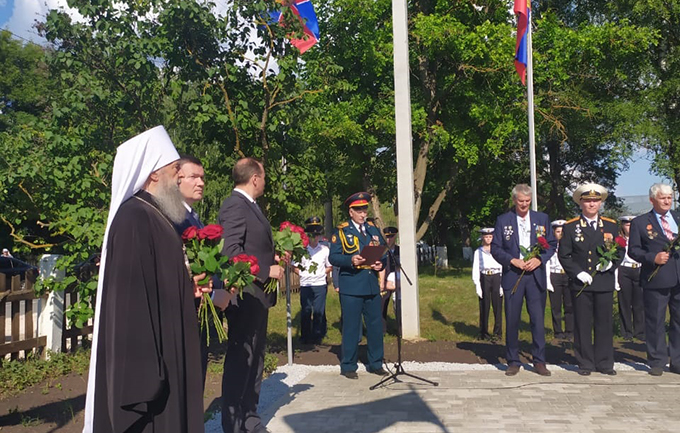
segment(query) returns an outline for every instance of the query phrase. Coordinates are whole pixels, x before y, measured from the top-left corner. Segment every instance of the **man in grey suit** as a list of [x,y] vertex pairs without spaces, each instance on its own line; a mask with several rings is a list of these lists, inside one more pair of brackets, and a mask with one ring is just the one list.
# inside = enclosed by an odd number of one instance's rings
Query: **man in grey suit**
[[264,365],[268,315],[268,309],[276,304],[276,293],[265,293],[265,284],[270,278],[279,279],[283,276],[283,268],[277,264],[270,224],[254,200],[263,195],[265,184],[265,173],[263,165],[253,158],[242,158],[235,164],[232,174],[235,187],[231,195],[223,202],[218,219],[224,230],[223,237],[224,241],[223,254],[232,257],[243,253],[255,256],[260,266],[260,271],[254,283],[243,290],[243,298],[238,298],[238,305],[231,305],[225,310],[228,323],[228,339],[224,367],[222,390],[222,426],[225,433],[263,433],[268,431],[262,424],[257,409]]
[[[661,376],[670,354],[670,371],[680,375],[680,256],[676,247],[680,223],[680,214],[670,209],[673,203],[673,190],[669,185],[657,183],[650,188],[649,196],[653,209],[649,212],[636,217],[631,224],[628,248],[628,256],[642,264],[640,278],[643,294],[647,356],[651,376]],[[667,309],[670,309],[669,346],[666,341],[665,318]],[[657,275],[651,275],[658,269]]]

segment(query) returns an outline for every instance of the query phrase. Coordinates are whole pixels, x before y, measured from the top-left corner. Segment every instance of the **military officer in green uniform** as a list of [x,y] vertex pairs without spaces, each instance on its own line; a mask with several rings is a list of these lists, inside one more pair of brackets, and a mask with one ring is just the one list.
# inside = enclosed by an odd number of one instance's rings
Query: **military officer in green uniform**
[[349,210],[349,220],[340,224],[331,239],[330,255],[329,259],[332,265],[339,267],[339,280],[341,307],[343,319],[342,326],[342,348],[341,375],[351,379],[358,378],[357,369],[358,347],[361,333],[362,317],[365,323],[368,351],[368,362],[367,369],[370,373],[381,375],[389,374],[382,367],[384,355],[380,289],[378,274],[385,264],[385,257],[372,263],[367,263],[360,253],[367,245],[386,245],[379,231],[373,224],[366,221],[370,193],[360,192],[350,196],[345,203]]

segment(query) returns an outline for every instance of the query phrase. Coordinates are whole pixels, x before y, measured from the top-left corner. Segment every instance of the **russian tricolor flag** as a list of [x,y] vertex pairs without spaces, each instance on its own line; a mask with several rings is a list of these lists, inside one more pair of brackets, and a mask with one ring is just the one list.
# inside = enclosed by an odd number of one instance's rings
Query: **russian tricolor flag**
[[528,62],[527,41],[528,26],[530,21],[531,7],[530,0],[515,0],[514,5],[514,11],[517,16],[518,23],[516,45],[516,51],[514,64],[517,72],[520,77],[522,84],[525,84],[526,70]]
[[[280,2],[285,6],[289,7],[298,18],[302,24],[305,37],[301,39],[291,39],[291,43],[298,48],[301,54],[305,52],[317,43],[320,37],[318,23],[314,8],[310,0],[291,0]],[[273,11],[269,13],[273,22],[280,22],[284,15],[279,11]]]

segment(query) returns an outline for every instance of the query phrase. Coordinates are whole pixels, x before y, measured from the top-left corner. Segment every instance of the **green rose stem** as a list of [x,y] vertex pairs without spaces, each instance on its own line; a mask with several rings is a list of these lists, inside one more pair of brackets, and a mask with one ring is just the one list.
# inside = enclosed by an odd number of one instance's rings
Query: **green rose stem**
[[[672,249],[677,249],[677,243],[679,238],[680,240],[680,236],[676,236],[671,243],[666,246],[663,251],[667,253],[670,253]],[[648,282],[650,281],[656,276],[662,265],[657,265],[655,269],[652,274],[648,277]]]

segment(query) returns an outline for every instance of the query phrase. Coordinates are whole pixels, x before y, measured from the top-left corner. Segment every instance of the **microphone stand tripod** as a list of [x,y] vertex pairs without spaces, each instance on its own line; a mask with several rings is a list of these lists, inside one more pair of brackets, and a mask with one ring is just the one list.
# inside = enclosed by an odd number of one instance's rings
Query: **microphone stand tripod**
[[373,390],[379,387],[388,381],[397,382],[401,382],[397,377],[404,375],[438,387],[438,383],[412,374],[405,371],[402,364],[402,328],[401,305],[401,274],[405,277],[409,284],[412,285],[412,282],[401,266],[399,259],[395,256],[390,248],[388,248],[388,258],[395,266],[395,291],[396,297],[395,301],[396,311],[396,317],[398,326],[397,343],[397,353],[398,357],[397,361],[394,365],[394,373],[381,379],[378,383],[368,389]]

